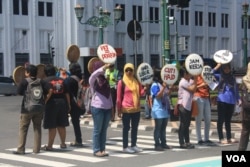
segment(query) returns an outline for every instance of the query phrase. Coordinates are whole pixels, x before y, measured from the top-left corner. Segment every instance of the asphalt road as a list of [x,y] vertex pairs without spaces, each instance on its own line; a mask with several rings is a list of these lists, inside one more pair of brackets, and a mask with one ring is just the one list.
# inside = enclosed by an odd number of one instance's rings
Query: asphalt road
[[[110,153],[110,157],[98,158],[93,156],[92,149],[92,132],[93,128],[91,124],[86,125],[82,124],[82,131],[84,144],[83,148],[66,147],[68,148],[62,151],[59,147],[59,140],[57,135],[54,147],[56,151],[48,152],[43,151],[39,154],[32,154],[33,139],[32,124],[30,127],[27,139],[26,154],[24,155],[13,155],[12,151],[16,149],[18,138],[18,125],[21,100],[21,96],[14,96],[8,97],[0,96],[0,122],[1,123],[0,130],[1,133],[0,138],[0,167],[29,167],[38,166],[69,167],[73,166],[98,167],[108,166],[111,167],[146,167],[171,166],[186,167],[190,166],[194,167],[199,166],[212,166],[214,167],[221,166],[221,158],[222,150],[237,150],[238,144],[226,145],[218,145],[213,147],[196,145],[196,149],[187,150],[179,148],[177,133],[167,133],[168,144],[174,147],[172,149],[161,152],[157,152],[154,150],[153,131],[139,130],[138,135],[138,146],[144,149],[143,153],[133,154],[126,154],[122,152],[122,135],[121,128],[108,127],[107,151]],[[67,143],[68,143],[74,140],[74,135],[72,125],[67,128]],[[47,144],[47,131],[43,130],[42,144]],[[191,142],[196,143],[196,136],[191,134]],[[211,140],[217,142],[217,136],[211,136]]]

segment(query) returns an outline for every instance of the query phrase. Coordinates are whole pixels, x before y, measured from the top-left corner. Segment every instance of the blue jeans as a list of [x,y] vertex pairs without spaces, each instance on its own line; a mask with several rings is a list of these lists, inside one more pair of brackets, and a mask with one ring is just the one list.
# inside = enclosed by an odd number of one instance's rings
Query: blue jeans
[[195,117],[196,129],[197,140],[200,141],[202,140],[201,131],[201,126],[202,120],[204,117],[204,126],[205,124],[204,133],[204,140],[207,141],[209,140],[209,135],[211,119],[211,111],[210,102],[209,98],[204,98],[198,97],[197,99],[198,111],[198,115]]
[[107,134],[107,129],[109,125],[109,122],[111,118],[111,115],[112,109],[103,109],[99,108],[91,107],[91,111],[94,123],[93,136],[93,152],[95,153],[99,151],[105,151],[105,147]]
[[163,147],[167,145],[166,142],[166,129],[168,121],[168,118],[161,118],[159,119],[154,119],[155,123],[154,135],[155,147],[160,146],[162,146]]
[[123,113],[122,119],[123,125],[123,148],[127,148],[128,146],[128,135],[130,128],[130,122],[131,124],[131,147],[132,147],[136,146],[137,140],[138,127],[140,119],[140,112],[135,112],[137,113]]

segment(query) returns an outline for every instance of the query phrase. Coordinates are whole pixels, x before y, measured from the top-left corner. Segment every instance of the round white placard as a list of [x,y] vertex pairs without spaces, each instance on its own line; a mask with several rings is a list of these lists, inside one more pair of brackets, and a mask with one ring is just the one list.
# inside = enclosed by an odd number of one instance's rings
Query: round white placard
[[151,84],[153,81],[153,77],[154,73],[152,67],[147,63],[141,63],[138,67],[137,69],[137,73],[136,73],[138,81],[143,85]]
[[203,67],[202,74],[201,75],[204,81],[208,84],[212,83],[214,79],[214,74],[213,76],[212,68],[211,67],[206,65],[206,66]]
[[204,64],[203,60],[201,56],[195,53],[193,53],[189,55],[188,56],[185,61],[185,66],[188,72],[192,75],[197,75],[201,74],[203,68],[203,64]]
[[229,50],[220,50],[216,52],[215,53],[213,56],[214,61],[218,63],[225,64],[226,64],[232,61],[233,57],[232,51],[231,53]]
[[178,70],[176,66],[172,64],[166,64],[166,65],[162,67],[161,72],[161,77],[162,81],[168,84],[168,85],[172,85],[177,81],[178,77]]
[[117,58],[117,54],[114,48],[111,46],[107,44],[103,44],[99,45],[99,46],[97,50],[97,54],[100,60],[107,64],[114,64]]

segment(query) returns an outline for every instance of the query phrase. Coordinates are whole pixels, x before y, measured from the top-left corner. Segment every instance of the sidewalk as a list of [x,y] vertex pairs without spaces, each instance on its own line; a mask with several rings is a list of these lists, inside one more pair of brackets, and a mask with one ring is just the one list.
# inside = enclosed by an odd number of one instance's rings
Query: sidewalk
[[[141,112],[141,117],[139,125],[139,130],[148,131],[153,131],[154,129],[154,121],[151,119],[144,119],[144,112]],[[240,139],[240,136],[242,126],[241,123],[237,122],[232,122],[231,124],[232,138]],[[173,122],[169,121],[167,126],[167,130],[165,130],[169,133],[178,133],[179,121],[175,121]],[[89,115],[84,115],[81,119],[81,125],[84,125],[93,126],[93,122],[92,117],[89,113]],[[216,120],[218,119],[214,120],[212,119],[211,125],[210,128],[210,136],[218,137],[217,136]],[[122,122],[120,118],[115,118],[117,119],[113,122],[110,122],[110,127],[113,128],[122,128]],[[191,122],[190,129],[190,133],[195,135],[196,133],[195,126],[195,122],[193,119]],[[202,129],[203,129],[204,129],[204,123],[202,123]],[[202,135],[204,131],[202,130],[202,131]],[[224,131],[226,130],[224,129],[223,129]]]

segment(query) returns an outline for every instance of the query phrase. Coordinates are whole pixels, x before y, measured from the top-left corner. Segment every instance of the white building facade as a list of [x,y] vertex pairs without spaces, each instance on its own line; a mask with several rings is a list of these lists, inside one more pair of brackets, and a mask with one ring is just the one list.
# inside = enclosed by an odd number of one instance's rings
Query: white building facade
[[[74,7],[78,4],[85,7],[82,21],[84,22],[93,16],[98,16],[98,12],[99,6],[112,12],[110,17],[113,21],[113,9],[119,4],[124,10],[121,20],[116,24],[114,22],[105,28],[103,35],[104,42],[109,44],[120,51],[116,64],[117,68],[122,70],[125,63],[130,62],[138,65],[144,61],[155,67],[162,67],[163,62],[162,55],[162,28],[162,0],[0,0],[0,75],[12,75],[13,71],[17,66],[22,65],[26,62],[34,64],[47,64],[52,63],[49,49],[54,48],[55,54],[53,61],[54,65],[58,67],[68,67],[69,63],[66,54],[68,46],[73,44],[77,45],[84,50],[92,50],[92,52],[81,53],[81,57],[78,61],[82,66],[86,74],[88,61],[95,55],[95,50],[98,46],[98,27],[79,23],[75,15]],[[196,53],[206,58],[211,58],[217,50],[226,49],[230,50],[234,56],[232,64],[235,69],[243,66],[243,44],[244,32],[242,22],[242,4],[247,0],[191,0],[188,8],[179,9],[175,6],[169,6],[169,10],[170,16],[174,18],[174,24],[170,24],[170,36],[171,60],[175,58],[176,53],[178,53],[178,58],[183,58],[191,53]],[[138,40],[134,41],[130,38],[127,32],[128,23],[132,20],[137,20],[141,27],[141,36]],[[179,37],[185,37],[187,47],[180,51],[181,45],[176,40],[176,35]],[[248,22],[248,31],[250,28],[250,22]],[[178,45],[178,52],[175,46]]]

